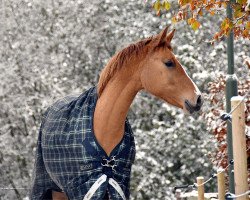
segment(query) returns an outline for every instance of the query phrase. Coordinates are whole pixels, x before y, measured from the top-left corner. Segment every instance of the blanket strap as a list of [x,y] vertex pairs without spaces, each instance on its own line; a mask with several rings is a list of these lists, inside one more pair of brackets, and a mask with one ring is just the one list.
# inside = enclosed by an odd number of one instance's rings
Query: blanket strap
[[96,179],[98,180],[93,184],[89,190],[86,195],[85,195],[83,200],[90,200],[91,198],[99,187],[105,182],[106,182],[107,178],[107,175],[103,174],[100,178]]
[[[98,178],[96,182],[93,184],[89,190],[86,195],[85,195],[83,200],[90,200],[99,187],[105,182],[106,182],[107,178],[107,175],[103,174],[100,178]],[[121,187],[120,186],[114,179],[110,178],[109,179],[108,183],[117,191],[122,198],[123,200],[127,200],[126,199],[124,192],[123,192]]]
[[112,186],[113,186],[114,189],[119,193],[123,200],[126,200],[126,198],[123,192],[121,187],[120,186],[114,179],[110,178],[109,180],[109,184]]

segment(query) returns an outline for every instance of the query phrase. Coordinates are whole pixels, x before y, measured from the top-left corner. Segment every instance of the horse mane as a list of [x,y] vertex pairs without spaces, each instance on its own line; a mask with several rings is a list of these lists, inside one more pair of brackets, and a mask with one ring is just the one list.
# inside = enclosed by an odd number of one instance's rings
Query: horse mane
[[136,43],[131,44],[127,47],[123,49],[114,55],[110,60],[103,70],[102,70],[98,84],[98,96],[100,97],[103,91],[110,80],[115,74],[118,71],[124,66],[126,66],[127,62],[132,58],[136,56],[137,57],[141,55],[144,51],[144,47],[152,41],[153,37],[149,37]]

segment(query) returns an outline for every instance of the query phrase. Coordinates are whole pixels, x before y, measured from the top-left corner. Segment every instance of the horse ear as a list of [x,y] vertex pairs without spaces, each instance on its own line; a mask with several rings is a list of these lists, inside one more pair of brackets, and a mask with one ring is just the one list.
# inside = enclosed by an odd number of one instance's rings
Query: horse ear
[[168,31],[169,26],[168,26],[160,32],[157,36],[156,38],[157,40],[157,46],[161,46],[160,45],[166,42],[167,31]]
[[175,29],[173,29],[167,36],[167,42],[170,43],[171,43],[172,38],[174,37]]

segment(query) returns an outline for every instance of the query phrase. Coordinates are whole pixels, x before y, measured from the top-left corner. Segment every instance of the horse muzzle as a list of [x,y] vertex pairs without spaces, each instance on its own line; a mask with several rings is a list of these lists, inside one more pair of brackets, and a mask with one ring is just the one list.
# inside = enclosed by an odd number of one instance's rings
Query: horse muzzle
[[197,100],[195,105],[191,103],[189,102],[191,101],[185,100],[185,107],[189,112],[191,114],[195,112],[198,112],[201,108],[201,107],[203,104],[203,99],[201,95],[198,95]]

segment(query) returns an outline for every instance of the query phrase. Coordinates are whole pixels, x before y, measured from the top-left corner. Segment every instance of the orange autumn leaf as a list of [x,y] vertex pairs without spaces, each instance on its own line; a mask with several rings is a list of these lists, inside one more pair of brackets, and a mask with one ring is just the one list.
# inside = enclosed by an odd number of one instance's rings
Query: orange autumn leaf
[[249,31],[245,29],[242,33],[243,37],[248,37],[249,33]]
[[248,21],[245,26],[246,30],[250,30],[250,21]]
[[202,16],[203,14],[202,8],[200,8],[198,12],[198,15]]
[[215,11],[210,11],[211,16],[214,16],[215,15]]
[[192,29],[196,31],[197,30],[199,29],[200,25],[201,24],[197,21],[193,22],[191,25]]
[[171,8],[171,4],[167,1],[165,1],[164,3],[164,7],[167,11],[168,10]]
[[187,21],[189,25],[193,24],[196,20],[194,19],[196,18],[189,18]]
[[153,4],[153,8],[158,12],[161,8],[161,4],[160,0],[159,0],[155,1],[155,3]]

